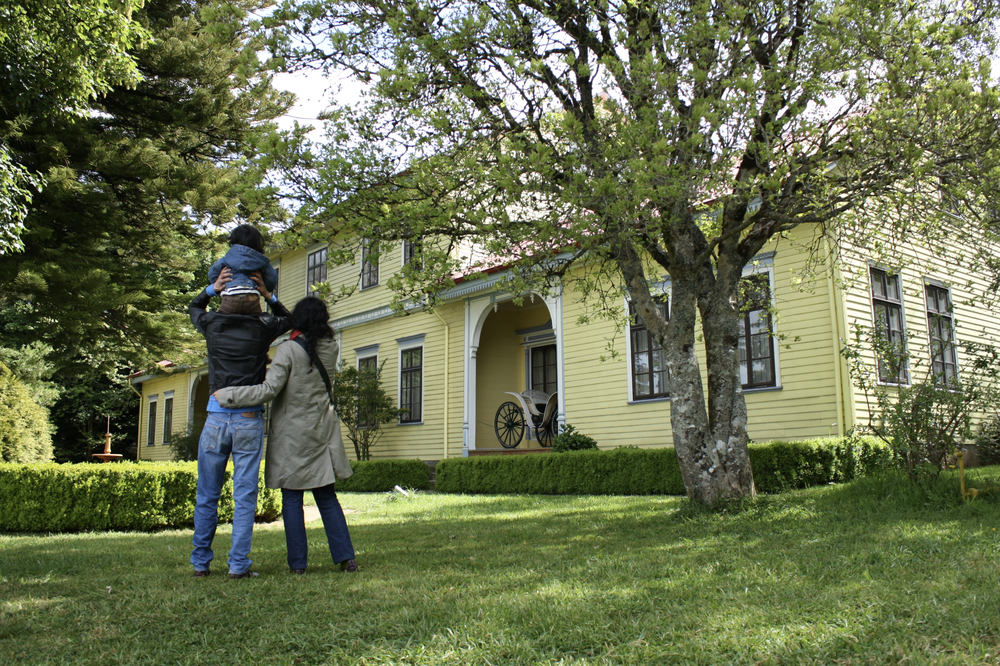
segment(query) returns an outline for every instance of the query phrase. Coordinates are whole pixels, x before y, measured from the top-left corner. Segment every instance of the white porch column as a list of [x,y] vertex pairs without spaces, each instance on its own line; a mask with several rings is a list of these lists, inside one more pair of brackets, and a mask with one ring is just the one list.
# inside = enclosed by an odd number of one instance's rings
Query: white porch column
[[557,368],[558,410],[557,416],[558,424],[557,434],[566,424],[565,360],[565,332],[563,308],[563,288],[561,283],[552,295],[544,296],[543,299],[549,311],[556,340]]

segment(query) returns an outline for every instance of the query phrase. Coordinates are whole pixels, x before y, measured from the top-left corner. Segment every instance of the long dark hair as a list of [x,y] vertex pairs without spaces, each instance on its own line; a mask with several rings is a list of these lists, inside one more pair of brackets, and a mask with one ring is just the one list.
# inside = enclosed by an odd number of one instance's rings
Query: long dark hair
[[320,298],[313,296],[308,296],[299,301],[293,309],[289,322],[294,330],[300,331],[304,337],[306,343],[305,347],[310,359],[310,373],[312,370],[312,366],[320,363],[316,353],[316,342],[322,339],[332,338],[334,334],[329,324],[329,313],[325,302]]

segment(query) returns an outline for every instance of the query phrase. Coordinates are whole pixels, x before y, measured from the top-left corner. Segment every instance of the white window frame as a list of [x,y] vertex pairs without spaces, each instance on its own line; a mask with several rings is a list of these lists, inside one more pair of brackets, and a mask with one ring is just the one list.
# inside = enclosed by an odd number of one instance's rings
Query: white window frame
[[156,424],[157,415],[155,413],[158,400],[158,394],[153,394],[147,397],[147,427],[146,446],[155,446]]
[[[873,333],[878,324],[876,312],[872,278],[872,269],[879,270],[887,275],[892,274],[896,277],[899,294],[899,301],[901,329],[900,333],[904,350],[904,354],[908,354],[907,333],[907,323],[905,295],[901,270],[893,273],[891,269],[881,264],[869,263],[868,268],[867,282],[868,288],[868,297],[871,309],[871,318]],[[911,373],[908,359],[902,370],[905,374],[905,380],[901,382],[895,381],[883,380],[878,355],[876,351],[872,349],[874,359],[877,383],[882,385],[907,386],[911,384]]]
[[[927,288],[931,287],[943,290],[947,293],[948,304],[951,309],[949,317],[951,326],[951,338],[950,343],[955,361],[955,375],[953,380],[958,381],[961,376],[961,367],[958,356],[957,333],[957,320],[954,310],[954,300],[951,286],[941,281],[926,276],[923,280],[923,299],[924,311],[927,322],[928,355],[932,376],[932,381],[935,381],[933,373],[934,353],[934,341],[931,335],[930,315],[932,314],[927,307]],[[944,384],[948,381],[946,377]]]
[[[776,292],[774,283],[773,252],[759,256],[749,263],[744,269],[741,275],[741,280],[751,276],[767,274],[770,306],[772,312],[776,312]],[[777,317],[772,316],[770,321],[774,376],[774,385],[750,388],[740,387],[744,393],[754,393],[782,389],[780,357],[780,347],[777,343],[778,337],[778,326]],[[741,317],[740,321],[743,322],[745,318]]]
[[397,395],[397,404],[400,409],[405,408],[402,402],[403,380],[403,353],[417,348],[421,348],[420,382],[420,419],[416,421],[404,421],[402,414],[399,418],[398,424],[407,426],[423,424],[426,413],[425,391],[426,387],[426,357],[425,334],[420,334],[397,340],[398,348]]
[[[627,294],[623,302],[626,319],[624,328],[626,347],[625,357],[627,374],[626,397],[627,404],[632,405],[650,404],[660,402],[668,402],[671,398],[667,396],[635,399],[633,395],[634,376],[632,364],[631,322],[628,318],[631,304],[631,300]],[[672,292],[669,279],[651,288],[651,296],[655,299],[664,299],[667,304],[668,317],[671,310]]]
[[[361,269],[360,276],[360,290],[367,290],[379,286],[380,282],[380,266],[378,260],[373,264],[367,259],[370,252],[370,246],[375,242],[371,240],[365,240],[361,247],[360,260]],[[365,285],[366,276],[374,272],[374,283]],[[374,266],[374,270],[366,270],[368,266]]]
[[[172,440],[173,413],[175,405],[174,396],[174,390],[164,392],[164,408],[160,417],[162,424],[162,429],[161,440],[162,444],[169,444]],[[170,409],[168,412],[167,405],[168,400],[170,403]],[[167,418],[168,413],[170,416],[170,422],[168,425]]]
[[[320,284],[329,280],[329,270],[327,265],[328,253],[328,246],[325,245],[307,252],[307,257],[305,281],[305,295],[309,296],[313,295],[313,291],[312,286],[316,284]],[[324,252],[322,262],[324,278],[310,283],[310,270],[315,269],[316,266],[310,267],[310,262],[313,256]]]

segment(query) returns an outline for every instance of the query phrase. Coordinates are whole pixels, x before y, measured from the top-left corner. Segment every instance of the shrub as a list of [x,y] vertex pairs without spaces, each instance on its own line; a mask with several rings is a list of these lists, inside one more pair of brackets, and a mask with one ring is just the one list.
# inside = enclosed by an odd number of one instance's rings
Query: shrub
[[599,449],[596,440],[575,430],[573,426],[566,424],[562,431],[554,437],[553,444],[551,448],[552,452],[561,453],[569,451]]
[[[673,448],[643,449],[621,447],[612,450],[569,452],[561,455],[481,456],[443,460],[438,463],[436,489],[443,492],[490,493],[629,495],[660,494],[685,495],[685,487]],[[786,489],[851,480],[884,468],[891,463],[891,453],[888,448],[873,438],[850,438],[797,442],[772,442],[751,444],[749,451],[758,492],[778,492]]]
[[401,411],[395,408],[393,399],[385,390],[381,382],[382,372],[385,362],[375,369],[359,369],[353,366],[348,366],[341,369],[333,380],[333,389],[332,396],[336,410],[343,423],[346,438],[353,443],[357,459],[361,461],[370,461],[370,448],[378,442],[382,435],[382,425],[399,418]]
[[891,466],[893,457],[889,448],[874,437],[846,437],[842,438],[826,438],[802,441],[753,443],[748,447],[757,492],[777,492],[794,488],[801,488],[828,483],[846,482]]
[[[100,464],[40,464],[36,465],[0,464],[0,531],[51,532],[93,530],[150,530],[191,524],[193,520],[197,473],[196,463],[143,463],[120,462]],[[280,491],[264,488],[261,473],[256,518],[261,521],[275,520],[281,512]],[[232,520],[233,508],[231,476],[228,471],[219,506],[220,521]]]
[[4,364],[0,363],[0,462],[30,463],[51,461],[53,454],[51,432],[47,410],[34,401],[28,389]]
[[420,460],[372,460],[367,461],[356,461],[351,463],[354,474],[347,479],[336,481],[337,492],[379,492],[390,491],[397,485],[406,488],[424,490],[430,488],[430,473],[427,464]]
[[197,461],[201,431],[204,424],[189,429],[182,435],[173,434],[168,444],[173,460],[178,462],[185,461]]
[[978,449],[980,463],[986,465],[991,465],[1000,464],[1000,414],[996,414],[983,420],[980,426],[980,430],[976,442]]
[[481,456],[443,460],[436,467],[436,490],[444,492],[490,493],[646,495],[651,494],[683,494],[685,490],[674,450],[665,449],[618,449],[607,451],[573,451],[558,455]]

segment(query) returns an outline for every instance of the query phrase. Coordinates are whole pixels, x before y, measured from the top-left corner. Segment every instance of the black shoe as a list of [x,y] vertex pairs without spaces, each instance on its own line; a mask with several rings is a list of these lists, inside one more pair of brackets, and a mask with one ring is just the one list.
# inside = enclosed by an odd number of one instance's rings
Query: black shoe
[[356,572],[358,569],[358,565],[354,559],[349,559],[340,563],[340,567],[342,571],[351,572]]
[[211,573],[209,569],[203,570],[199,570],[195,569],[193,574],[195,578],[208,577]]
[[240,573],[229,573],[229,579],[242,579],[255,577],[260,576],[258,572],[247,571]]
[[304,575],[306,573],[306,569],[302,568],[304,569],[292,569],[290,570],[292,574],[300,575]]

